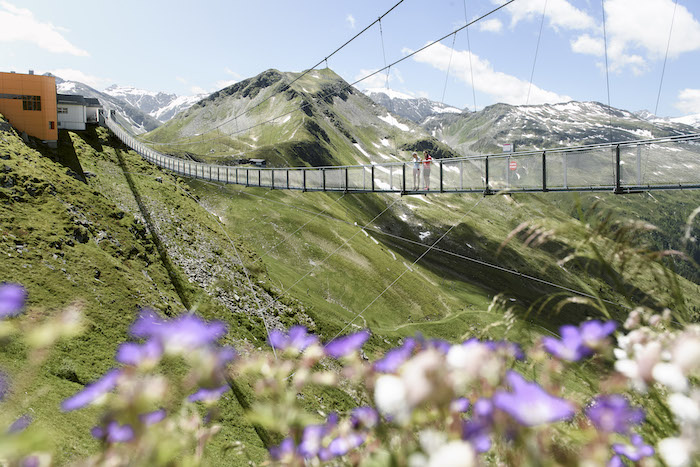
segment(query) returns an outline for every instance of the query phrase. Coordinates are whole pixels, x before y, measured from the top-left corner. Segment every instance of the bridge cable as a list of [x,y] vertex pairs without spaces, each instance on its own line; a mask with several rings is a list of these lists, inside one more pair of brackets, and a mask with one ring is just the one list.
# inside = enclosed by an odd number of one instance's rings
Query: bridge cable
[[[514,275],[578,295],[597,300],[619,307],[629,309],[630,307],[614,301],[602,298],[562,285],[552,282],[521,272],[454,252],[437,247],[433,247],[434,251],[453,256],[466,261]],[[282,205],[303,212],[314,215],[313,211],[287,203],[256,195],[247,190],[236,190],[236,194],[264,199],[271,203]],[[426,246],[424,243],[377,229],[369,227],[362,227],[363,230],[371,232],[425,248]],[[318,217],[323,217],[330,220],[346,224],[350,226],[357,226],[351,222],[328,215],[323,214]],[[183,176],[187,178],[192,177]],[[213,184],[213,182],[206,182]]]
[[[323,264],[337,252],[351,241],[356,236],[373,222],[381,216],[400,200],[400,196],[393,202],[385,207],[382,211],[350,237],[332,252],[326,256],[323,260],[318,263],[314,264],[312,268],[295,282],[295,283],[288,287],[278,295],[279,299],[288,293],[298,284],[320,266]],[[261,310],[261,314],[265,312],[269,307],[269,306]]]
[[[602,15],[603,23],[604,47],[606,78],[607,100],[609,119],[609,142],[613,143],[613,120],[611,103],[610,92],[609,67],[608,56],[608,47],[606,27],[605,0],[601,0]],[[619,167],[615,168],[615,156],[611,150],[611,163],[613,185],[616,178],[616,171],[619,171]]]
[[535,53],[533,63],[528,90],[526,101],[526,106],[529,105],[529,100],[532,86],[538,53],[545,19],[547,5],[548,1],[545,0],[544,5],[541,21],[540,25],[538,38]]
[[[377,229],[369,227],[369,223],[358,229],[357,235],[362,230],[367,231],[425,248],[431,248],[435,251],[502,272],[568,292],[625,309],[632,309],[631,307],[615,301],[603,298],[531,275],[461,254],[434,246],[430,247],[421,242]],[[320,212],[316,212],[281,201],[274,200],[264,196],[254,194],[249,190],[241,189],[234,191],[236,195],[248,196],[258,198],[302,212],[309,214],[314,214],[314,218],[321,217],[357,228],[357,224]],[[200,179],[184,174],[174,174],[179,177],[224,189],[226,185],[204,179]],[[128,172],[132,174],[147,177],[153,177],[153,175],[140,172]],[[285,293],[289,292],[290,288]]]
[[[317,63],[304,71],[277,93],[271,95],[266,98],[252,107],[239,114],[236,115],[229,119],[224,121],[211,129],[207,131],[207,133],[211,132],[221,127],[227,123],[249,113],[256,108],[257,108],[275,96],[291,88],[292,85],[317,67],[325,62],[327,67],[328,59],[340,51],[368,30],[377,23],[379,22],[381,28],[381,19],[385,17],[401,4],[405,0],[400,0],[374,21],[359,32]],[[152,144],[169,144],[165,143],[146,141]],[[184,138],[178,141],[182,141],[193,138]]]
[[[467,27],[465,31],[466,33],[467,41],[469,57],[469,66],[474,107],[474,113],[478,112],[477,111],[477,104],[475,86],[473,69],[472,60],[472,51],[470,41],[469,29]],[[465,20],[465,24],[469,24],[467,11],[466,0],[463,0],[464,14]],[[477,128],[477,143],[481,136],[481,128],[479,125]]]
[[445,99],[446,91],[448,83],[450,71],[455,45],[457,35],[455,34],[453,38],[452,46],[450,50],[450,54],[443,90],[441,102],[444,106],[445,104]]
[[[350,88],[361,82],[366,80],[402,62],[431,47],[454,34],[455,34],[480,21],[512,3],[517,0],[508,0],[503,4],[491,10],[463,26],[420,48],[380,69],[373,72],[352,82],[342,86],[337,89],[332,89],[324,93],[319,94],[316,98],[321,99],[328,97],[334,93],[341,92]],[[188,143],[180,143],[177,141],[168,143],[158,142],[154,142],[151,144],[162,145],[173,145],[171,146],[197,144],[220,139],[226,136],[230,136],[250,130],[257,127],[265,125],[285,116],[290,115],[311,105],[311,102],[306,102],[299,105],[299,107],[253,125],[231,134],[211,138],[206,140]]]
[[[333,338],[334,339],[340,335],[356,320],[380,298],[394,285],[409,271],[411,271],[410,267],[406,265],[406,269],[392,282],[367,305],[366,305],[364,309],[355,315],[352,320],[347,323]],[[485,197],[481,197],[477,201],[463,216],[446,231],[410,265],[414,266],[431,251],[433,250],[438,243],[452,231],[455,227],[461,223],[463,219],[477,207]]]
[[665,55],[663,64],[662,71],[656,103],[654,112],[654,116],[657,113],[663,84],[665,71],[670,45],[675,18],[676,11],[678,3],[678,0],[675,0],[674,7],[669,33]]

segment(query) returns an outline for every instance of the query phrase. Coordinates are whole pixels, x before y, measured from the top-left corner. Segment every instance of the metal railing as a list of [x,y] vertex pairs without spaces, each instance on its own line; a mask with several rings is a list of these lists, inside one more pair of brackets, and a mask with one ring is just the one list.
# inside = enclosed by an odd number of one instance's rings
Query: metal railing
[[478,193],[491,194],[501,191],[520,192],[595,191],[610,191],[621,193],[650,190],[691,189],[700,188],[700,134],[681,135],[663,138],[504,154],[494,154],[434,160],[429,166],[420,163],[420,169],[416,171],[412,162],[383,163],[349,166],[272,168],[238,167],[210,164],[186,160],[160,153],[139,142],[112,119],[106,119],[107,126],[119,139],[147,160],[161,167],[185,176],[218,182],[265,188],[311,191],[330,191],[355,193],[380,192],[409,194],[422,193]]

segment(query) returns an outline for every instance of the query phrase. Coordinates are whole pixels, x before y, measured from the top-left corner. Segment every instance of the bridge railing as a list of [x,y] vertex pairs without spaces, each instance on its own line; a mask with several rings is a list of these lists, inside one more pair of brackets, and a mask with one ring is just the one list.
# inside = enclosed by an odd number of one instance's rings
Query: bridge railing
[[264,168],[217,165],[191,161],[163,154],[148,147],[129,134],[112,119],[107,119],[106,124],[119,139],[147,160],[159,166],[185,176],[212,181],[258,187],[312,191],[420,193],[433,192],[475,192],[488,194],[504,190],[516,192],[569,191],[614,191],[619,193],[644,190],[684,188],[700,188],[700,134],[684,135],[663,138],[538,151],[530,151],[507,154],[494,154],[434,160],[427,171],[421,163],[421,170],[416,174],[412,162],[381,163],[355,166],[321,167]]

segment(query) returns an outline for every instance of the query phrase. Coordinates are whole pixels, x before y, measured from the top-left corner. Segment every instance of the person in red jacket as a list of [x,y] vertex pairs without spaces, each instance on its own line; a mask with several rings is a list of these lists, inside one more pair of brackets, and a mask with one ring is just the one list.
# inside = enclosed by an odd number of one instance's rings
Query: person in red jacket
[[430,180],[431,164],[433,159],[427,151],[424,151],[423,160],[422,159],[423,169],[423,173],[425,184],[425,189],[430,191]]

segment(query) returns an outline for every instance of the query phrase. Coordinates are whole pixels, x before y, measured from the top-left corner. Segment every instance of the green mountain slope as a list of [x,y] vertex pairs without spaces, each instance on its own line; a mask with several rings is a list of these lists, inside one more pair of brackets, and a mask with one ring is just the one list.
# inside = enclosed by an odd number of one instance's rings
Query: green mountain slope
[[244,157],[266,159],[270,166],[336,165],[366,164],[372,162],[394,162],[408,159],[412,150],[433,149],[438,157],[449,157],[453,152],[412,122],[393,116],[362,93],[351,87],[330,69],[314,70],[299,79],[301,73],[286,73],[270,70],[216,92],[154,131],[143,136],[143,140],[174,143],[160,147],[163,151],[212,162],[224,163],[228,160]]

